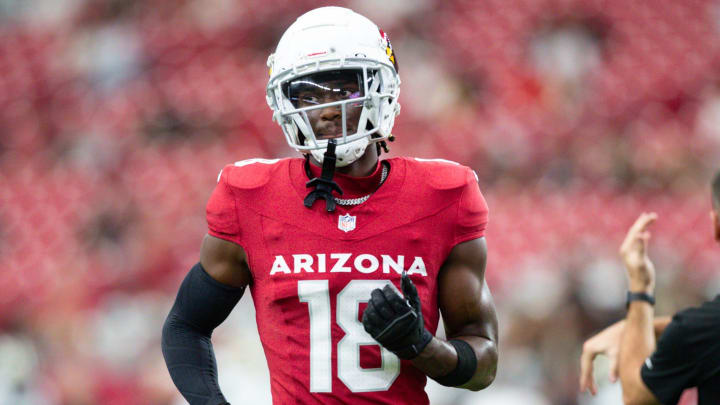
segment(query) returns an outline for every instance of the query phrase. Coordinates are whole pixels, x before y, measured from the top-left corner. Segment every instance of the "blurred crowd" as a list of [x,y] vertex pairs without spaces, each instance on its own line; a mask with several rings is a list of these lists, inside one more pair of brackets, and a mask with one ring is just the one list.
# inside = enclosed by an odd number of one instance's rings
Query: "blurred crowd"
[[[54,405],[131,404],[183,404],[172,384],[159,351],[160,328],[182,277],[196,260],[205,229],[204,208],[220,169],[227,163],[248,158],[293,156],[265,103],[266,60],[285,28],[301,13],[321,5],[346,5],[369,17],[390,34],[403,83],[392,154],[453,160],[475,168],[490,208],[488,281],[495,295],[501,325],[500,374],[491,388],[478,394],[428,385],[433,405],[477,403],[579,405],[620,403],[618,387],[601,380],[601,394],[595,399],[577,393],[578,356],[583,339],[623,315],[625,280],[616,252],[625,230],[643,209],[659,213],[650,248],[659,272],[658,314],[668,314],[720,292],[720,280],[709,220],[709,181],[720,161],[720,1],[716,0],[441,0],[263,1],[259,0],[0,0],[0,299],[0,404]],[[214,336],[222,386],[230,401],[269,405],[269,383],[249,293]]]

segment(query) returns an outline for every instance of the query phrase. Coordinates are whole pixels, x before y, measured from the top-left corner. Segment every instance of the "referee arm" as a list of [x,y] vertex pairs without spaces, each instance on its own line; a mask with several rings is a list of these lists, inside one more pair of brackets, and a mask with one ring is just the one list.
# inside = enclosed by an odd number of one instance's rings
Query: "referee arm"
[[[623,392],[623,402],[627,405],[648,405],[660,403],[643,381],[640,372],[644,362],[656,349],[656,343],[653,320],[654,316],[654,307],[647,301],[633,301],[629,304],[624,331],[622,335],[619,353],[619,374]],[[630,292],[637,293],[653,294],[655,285],[655,271],[654,266],[647,254],[647,248],[650,235],[648,228],[657,218],[656,213],[643,213],[631,227],[620,249],[620,254],[626,268]]]

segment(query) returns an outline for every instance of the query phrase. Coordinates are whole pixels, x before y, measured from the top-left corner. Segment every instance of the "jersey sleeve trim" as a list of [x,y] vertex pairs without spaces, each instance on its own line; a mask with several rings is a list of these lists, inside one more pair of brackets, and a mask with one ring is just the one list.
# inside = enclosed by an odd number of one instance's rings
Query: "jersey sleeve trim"
[[208,229],[208,235],[224,240],[230,242],[234,243],[241,246],[242,248],[242,245],[238,239],[227,235],[228,234],[224,234],[216,232],[210,229]]
[[228,178],[231,167],[228,166],[219,173],[218,183],[221,184],[224,189],[226,195],[232,199],[232,219],[234,232],[230,233],[220,232],[214,230],[208,222],[208,234],[217,238],[232,242],[242,246],[240,235],[240,222],[238,216],[238,203],[235,195],[228,183]]
[[483,231],[479,231],[477,232],[471,233],[458,236],[454,238],[453,244],[456,245],[467,241],[481,238],[485,236]]
[[457,229],[460,228],[459,222],[461,213],[463,206],[463,201],[471,187],[478,187],[477,191],[480,195],[480,198],[484,201],[477,182],[477,176],[473,170],[469,168],[465,168],[469,173],[466,180],[466,185],[463,190],[458,201],[455,218],[455,228],[453,242],[453,246],[469,240],[481,238],[485,236],[485,232],[488,222],[487,207],[484,202],[484,220],[476,225],[473,230],[461,232]]

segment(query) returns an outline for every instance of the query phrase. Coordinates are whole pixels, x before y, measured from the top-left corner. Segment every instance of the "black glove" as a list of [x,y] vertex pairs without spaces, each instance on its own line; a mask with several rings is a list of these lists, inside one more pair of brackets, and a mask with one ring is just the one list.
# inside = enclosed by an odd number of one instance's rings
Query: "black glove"
[[365,330],[384,347],[394,353],[402,359],[408,360],[417,356],[432,339],[433,335],[425,328],[421,309],[421,305],[416,288],[407,274],[403,272],[401,285],[405,298],[401,297],[393,287],[387,285],[382,289],[373,290],[368,305],[363,314],[362,322]]

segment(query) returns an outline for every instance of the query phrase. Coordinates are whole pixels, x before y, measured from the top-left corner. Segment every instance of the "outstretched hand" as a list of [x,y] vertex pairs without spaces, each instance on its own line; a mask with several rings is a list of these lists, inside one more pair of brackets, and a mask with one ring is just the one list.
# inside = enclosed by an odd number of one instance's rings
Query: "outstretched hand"
[[648,243],[651,235],[648,228],[657,218],[657,214],[653,213],[642,213],[628,231],[627,235],[620,248],[620,255],[626,268],[628,277],[630,290],[634,292],[646,292],[651,293],[655,285],[655,268],[647,253]]
[[621,337],[624,329],[625,321],[623,320],[617,322],[585,341],[581,356],[580,385],[580,391],[583,392],[589,390],[592,395],[596,395],[598,390],[593,373],[593,361],[599,355],[606,355],[609,359],[609,378],[611,382],[615,382],[619,376],[618,359]]
[[[651,236],[648,228],[657,218],[657,213],[642,213],[629,229],[619,251],[621,258],[626,269],[630,291],[651,293],[655,285],[655,271],[654,266],[648,255],[648,243]],[[615,382],[619,374],[618,358],[621,339],[625,324],[624,320],[612,325],[585,341],[581,355],[580,388],[581,393],[589,390],[592,395],[596,394],[598,389],[594,380],[593,361],[599,355],[606,355],[609,359],[609,378],[611,382]]]

